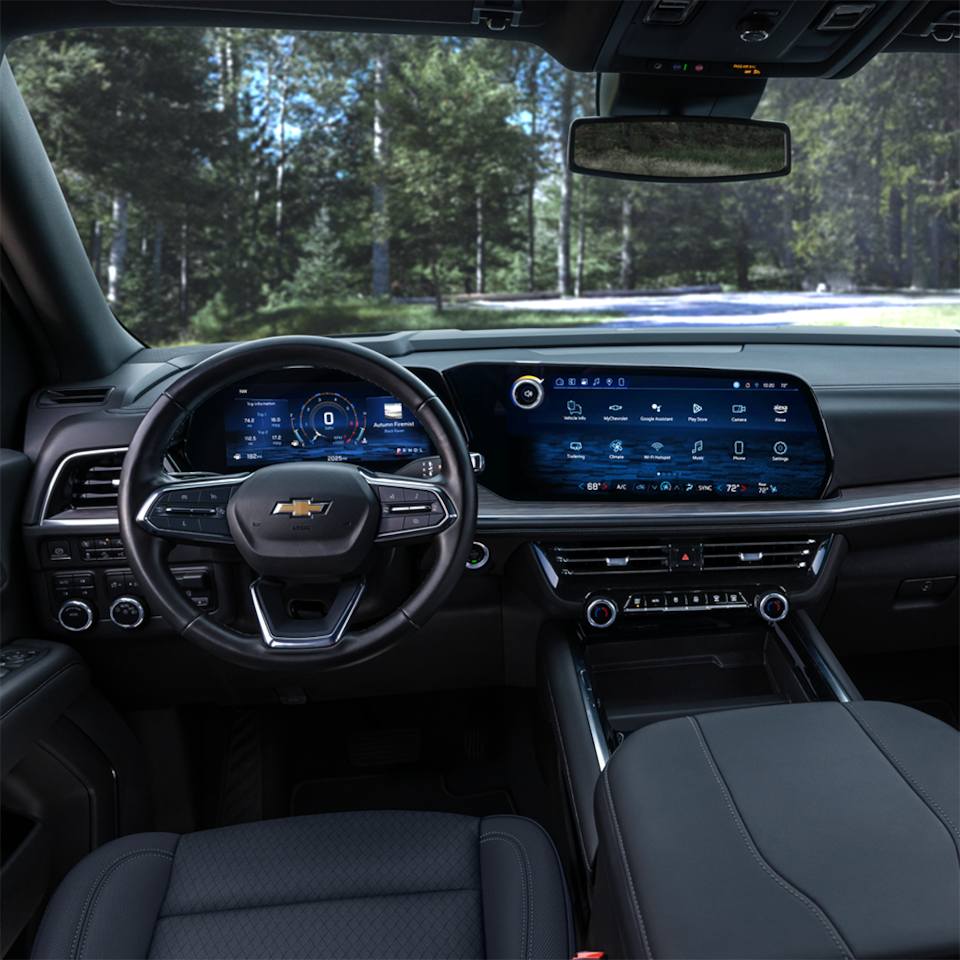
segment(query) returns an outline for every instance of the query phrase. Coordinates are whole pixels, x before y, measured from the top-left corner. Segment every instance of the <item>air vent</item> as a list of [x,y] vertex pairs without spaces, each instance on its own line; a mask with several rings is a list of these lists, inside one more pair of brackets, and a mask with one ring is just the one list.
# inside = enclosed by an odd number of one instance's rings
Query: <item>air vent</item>
[[817,31],[834,31],[847,32],[852,31],[861,25],[875,8],[876,3],[843,3],[834,5],[827,13],[817,27]]
[[809,569],[817,552],[818,541],[810,538],[803,539],[768,541],[743,541],[703,544],[703,570],[784,569]]
[[698,0],[654,0],[644,17],[643,22],[648,24],[678,26],[687,21],[697,5]]
[[75,511],[85,507],[117,507],[117,491],[120,486],[120,472],[123,468],[123,458],[119,463],[113,464],[91,463],[83,464],[77,469],[70,492],[70,505]]
[[107,387],[77,388],[47,389],[40,397],[38,403],[41,406],[68,405],[103,405],[113,389],[112,385]]
[[665,572],[669,571],[669,546],[665,544],[646,544],[626,545],[613,543],[597,545],[565,546],[543,545],[543,550],[559,576],[576,576],[596,574],[610,575]]
[[112,519],[116,517],[117,495],[125,448],[113,448],[104,450],[88,451],[72,454],[62,461],[51,482],[42,508],[41,522],[81,519]]

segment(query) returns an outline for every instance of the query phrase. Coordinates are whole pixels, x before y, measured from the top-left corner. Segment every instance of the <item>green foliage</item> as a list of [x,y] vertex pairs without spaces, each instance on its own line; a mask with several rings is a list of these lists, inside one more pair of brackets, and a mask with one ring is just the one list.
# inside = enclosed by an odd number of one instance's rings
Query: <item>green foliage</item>
[[[652,184],[574,177],[567,211],[561,203],[566,132],[560,118],[593,114],[593,76],[568,74],[535,46],[501,41],[290,33],[274,30],[148,28],[84,30],[18,39],[9,58],[104,289],[113,256],[112,306],[121,320],[148,343],[223,340],[292,331],[340,333],[431,324],[464,326],[575,321],[552,312],[524,319],[509,312],[443,305],[442,319],[428,320],[429,306],[400,306],[371,299],[374,192],[383,199],[393,297],[433,297],[477,290],[557,290],[559,238],[570,236],[570,270],[583,290],[712,283],[742,288],[791,289],[816,286],[953,287],[960,285],[958,214],[960,207],[960,76],[956,58],[904,54],[880,56],[847,81],[771,80],[756,116],[787,121],[793,132],[793,174],[788,178],[737,184]],[[389,58],[382,84],[375,85],[374,62],[387,45]],[[378,110],[384,129],[380,153],[374,154],[374,118]]]

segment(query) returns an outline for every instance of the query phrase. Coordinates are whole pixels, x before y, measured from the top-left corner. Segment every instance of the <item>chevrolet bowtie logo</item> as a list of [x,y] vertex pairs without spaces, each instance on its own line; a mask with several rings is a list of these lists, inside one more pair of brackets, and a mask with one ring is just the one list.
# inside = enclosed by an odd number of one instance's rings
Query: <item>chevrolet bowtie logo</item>
[[274,506],[273,514],[286,514],[296,518],[309,517],[326,513],[329,509],[331,502],[315,502],[311,499],[297,499],[287,502],[279,502]]

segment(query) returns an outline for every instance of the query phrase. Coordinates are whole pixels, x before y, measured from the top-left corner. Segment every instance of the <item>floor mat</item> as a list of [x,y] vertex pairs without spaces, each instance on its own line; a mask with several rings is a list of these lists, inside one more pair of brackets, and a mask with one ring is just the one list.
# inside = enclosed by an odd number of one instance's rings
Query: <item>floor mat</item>
[[517,812],[511,795],[506,790],[495,790],[475,794],[457,795],[450,792],[442,775],[432,770],[417,770],[380,775],[356,776],[302,781],[293,788],[290,814],[294,816],[345,811],[387,809],[445,812],[477,817]]

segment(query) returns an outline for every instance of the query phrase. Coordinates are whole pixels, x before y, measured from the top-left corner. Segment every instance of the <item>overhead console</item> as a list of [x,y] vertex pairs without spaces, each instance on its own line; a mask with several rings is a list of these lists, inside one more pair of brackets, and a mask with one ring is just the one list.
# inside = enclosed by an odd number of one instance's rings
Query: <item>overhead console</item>
[[446,374],[465,417],[472,448],[486,456],[485,486],[504,498],[523,501],[619,501],[814,500],[824,496],[834,465],[826,431],[814,394],[802,380],[783,373],[640,367],[473,364],[452,369]]
[[[941,11],[950,4],[929,4],[930,11],[909,2],[826,3],[815,0],[783,0],[758,7],[741,3],[688,0],[629,0],[623,3],[600,52],[596,68],[599,72],[671,77],[679,81],[688,77],[807,77],[840,78],[851,75],[876,55],[901,39],[908,41],[893,49],[927,49],[939,46],[931,34],[939,25],[943,38],[951,23]],[[916,43],[929,37],[927,44]]]

